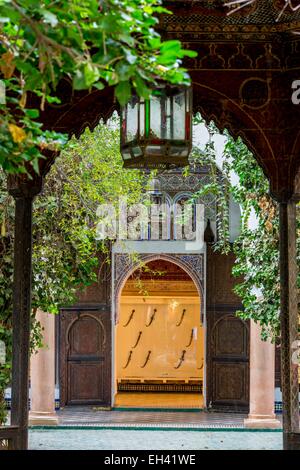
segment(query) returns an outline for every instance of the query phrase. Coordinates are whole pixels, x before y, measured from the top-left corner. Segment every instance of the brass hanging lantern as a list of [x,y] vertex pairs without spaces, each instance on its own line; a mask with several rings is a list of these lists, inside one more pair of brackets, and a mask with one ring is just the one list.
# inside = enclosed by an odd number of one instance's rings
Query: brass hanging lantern
[[151,93],[150,99],[144,99],[134,95],[121,112],[121,152],[125,168],[146,168],[144,169],[182,167],[188,165],[188,159],[192,146],[192,91],[189,87],[166,85],[161,85]]

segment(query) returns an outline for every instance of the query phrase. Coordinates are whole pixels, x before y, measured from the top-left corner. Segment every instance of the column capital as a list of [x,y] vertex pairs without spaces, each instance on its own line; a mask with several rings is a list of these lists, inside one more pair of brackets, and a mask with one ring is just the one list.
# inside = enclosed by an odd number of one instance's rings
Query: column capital
[[22,198],[33,198],[41,192],[43,184],[43,177],[39,175],[35,174],[27,175],[29,174],[19,174],[15,175],[8,175],[7,182],[7,187],[9,194],[13,196],[15,199]]
[[279,203],[286,204],[290,201],[300,202],[300,166],[298,170],[295,174],[293,185],[285,187],[284,186],[279,189],[281,190],[275,189],[277,190],[273,190],[272,185],[270,191],[272,198],[278,202]]

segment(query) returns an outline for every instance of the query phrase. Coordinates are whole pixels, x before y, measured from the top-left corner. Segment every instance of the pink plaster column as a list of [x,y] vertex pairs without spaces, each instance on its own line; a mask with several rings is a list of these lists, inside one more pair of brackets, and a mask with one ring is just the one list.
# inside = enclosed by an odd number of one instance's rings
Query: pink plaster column
[[38,310],[36,314],[36,318],[41,324],[44,329],[43,334],[43,341],[44,347],[31,356],[31,408],[29,416],[29,425],[54,425],[58,424],[58,419],[55,412],[55,316]]
[[274,398],[275,376],[275,346],[269,341],[261,341],[261,330],[260,326],[251,320],[250,339],[250,412],[247,419],[243,420],[246,428],[277,428],[281,427],[280,421],[276,419],[274,411]]

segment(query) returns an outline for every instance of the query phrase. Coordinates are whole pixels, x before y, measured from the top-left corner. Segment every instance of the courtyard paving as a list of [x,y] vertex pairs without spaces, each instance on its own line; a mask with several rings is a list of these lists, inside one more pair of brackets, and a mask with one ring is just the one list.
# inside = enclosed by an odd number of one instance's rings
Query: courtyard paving
[[221,413],[197,411],[145,410],[116,410],[109,411],[93,407],[72,407],[61,408],[57,413],[59,420],[59,426],[31,427],[29,437],[29,443],[30,449],[49,450],[278,450],[282,449],[282,430],[270,431],[249,431],[244,428],[244,419],[247,415],[235,413]]
[[193,430],[188,431],[183,429],[179,431],[163,430],[153,430],[88,429],[59,428],[61,429],[31,429],[29,435],[29,448],[33,450],[151,450],[282,450],[282,432],[240,431]]
[[57,415],[59,420],[59,424],[63,426],[85,426],[120,427],[137,428],[144,427],[151,428],[155,427],[187,428],[191,429],[198,428],[244,428],[244,418],[248,415],[236,413],[226,413],[206,412],[198,410],[191,411],[165,410],[156,411],[152,410],[138,409],[125,410],[115,409],[107,411],[91,406],[73,406],[63,408],[57,411]]

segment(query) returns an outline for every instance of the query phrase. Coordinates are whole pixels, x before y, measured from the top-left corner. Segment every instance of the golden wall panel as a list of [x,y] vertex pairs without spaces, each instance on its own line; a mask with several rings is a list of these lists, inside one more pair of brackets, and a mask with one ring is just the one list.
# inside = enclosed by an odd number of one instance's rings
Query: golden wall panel
[[138,379],[143,381],[168,380],[203,380],[203,361],[204,353],[203,330],[200,319],[200,299],[196,297],[171,297],[154,296],[143,298],[139,296],[131,297],[125,296],[121,299],[119,323],[116,327],[116,376],[118,381]]

